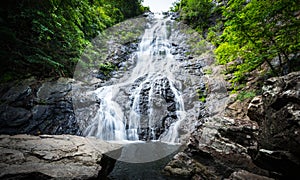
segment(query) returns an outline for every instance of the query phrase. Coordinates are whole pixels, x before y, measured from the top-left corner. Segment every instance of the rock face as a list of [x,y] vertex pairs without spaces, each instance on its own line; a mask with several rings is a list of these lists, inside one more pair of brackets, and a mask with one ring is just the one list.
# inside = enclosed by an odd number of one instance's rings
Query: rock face
[[[141,90],[139,94],[139,100],[138,104],[140,112],[140,116],[142,116],[141,121],[141,131],[139,134],[139,140],[149,140],[158,139],[163,132],[170,127],[170,124],[176,122],[177,118],[176,111],[176,103],[175,96],[170,86],[170,83],[168,79],[164,77],[165,78],[156,79],[152,88],[150,82],[145,83]],[[155,121],[153,129],[155,133],[152,134],[150,129],[148,125],[149,121],[149,112],[151,108],[152,113],[156,113],[156,118],[151,119]],[[134,98],[131,94],[130,99],[131,107],[134,102]],[[140,85],[137,80],[136,83],[133,87],[134,88]],[[151,102],[149,101],[149,97],[151,97]]]
[[[205,77],[205,83],[207,87],[208,95],[206,98],[205,109],[199,117],[198,122],[188,141],[187,146],[183,151],[176,155],[173,159],[164,169],[164,173],[170,175],[177,176],[181,178],[192,179],[222,179],[226,178],[233,179],[246,179],[245,176],[249,175],[254,178],[255,177],[262,179],[269,175],[268,171],[261,168],[252,162],[251,157],[248,153],[248,149],[256,148],[257,144],[256,140],[256,136],[258,132],[258,126],[256,122],[246,119],[242,119],[224,116],[226,107],[228,103],[227,85],[223,78],[214,71],[219,71],[217,66],[213,70],[213,74],[209,77]],[[241,174],[240,170],[244,170]]]
[[165,175],[169,175],[181,177],[183,179],[216,179],[217,177],[209,171],[206,167],[183,152],[179,152],[181,153],[176,154],[172,161],[164,168]]
[[38,136],[22,135],[9,136],[7,135],[0,135],[0,166],[1,170],[0,175],[0,179],[30,179],[34,178],[43,179],[89,179],[105,177],[113,168],[114,161],[103,154],[119,149],[122,146],[110,144],[95,138],[87,138],[70,135],[42,135]]
[[0,134],[18,134],[22,133],[35,134],[79,134],[77,124],[73,110],[72,99],[70,91],[72,79],[62,78],[56,80],[48,79],[42,81],[32,78],[21,81],[5,84],[1,84],[0,93]]
[[[242,112],[225,118],[222,112],[228,113],[222,104],[226,98],[226,91],[221,91],[220,83],[216,82],[216,75],[212,84],[207,84],[210,89],[206,105],[207,115],[199,119],[199,124],[192,133],[188,142],[187,147],[184,151],[176,155],[170,163],[164,169],[165,173],[189,179],[214,179],[218,178],[233,179],[297,179],[300,167],[300,101],[300,72],[295,72],[288,75],[281,77],[272,78],[266,81],[263,90],[263,94],[254,98],[251,102],[248,108],[248,117]],[[229,104],[229,108],[238,109],[237,105],[234,105],[228,101],[223,104]]]
[[262,167],[274,172],[280,176],[287,178],[296,177],[300,168],[300,72],[294,72],[285,76],[272,78],[268,79],[265,83],[262,96],[255,97],[249,106],[248,111],[248,115],[250,119],[258,122],[260,129],[258,140],[258,150],[252,154],[255,162]]

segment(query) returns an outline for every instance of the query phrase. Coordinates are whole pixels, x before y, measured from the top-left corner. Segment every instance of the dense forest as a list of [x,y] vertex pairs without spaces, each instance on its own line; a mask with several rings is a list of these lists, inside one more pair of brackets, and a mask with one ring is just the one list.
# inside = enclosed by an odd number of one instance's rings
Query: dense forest
[[70,0],[66,1],[62,0],[13,0],[9,1],[1,1],[0,12],[0,32],[1,40],[0,44],[1,72],[0,81],[5,82],[14,79],[23,78],[34,75],[40,77],[57,77],[64,76],[71,77],[76,64],[85,47],[89,44],[91,39],[95,37],[105,29],[123,20],[139,15],[144,12],[144,8],[141,4],[141,0],[130,0],[126,1],[120,0]]
[[230,80],[237,89],[247,81],[247,76],[254,70],[260,69],[262,66],[267,67],[268,76],[277,76],[286,74],[290,72],[299,70],[300,36],[299,30],[300,24],[300,5],[299,1],[289,0],[265,0],[267,1],[253,0],[249,1],[243,0],[219,0],[215,1],[211,0],[182,0],[178,1],[172,11],[180,12],[180,19],[190,25],[216,46],[215,52],[217,63],[227,65],[227,73],[233,73],[233,77]]

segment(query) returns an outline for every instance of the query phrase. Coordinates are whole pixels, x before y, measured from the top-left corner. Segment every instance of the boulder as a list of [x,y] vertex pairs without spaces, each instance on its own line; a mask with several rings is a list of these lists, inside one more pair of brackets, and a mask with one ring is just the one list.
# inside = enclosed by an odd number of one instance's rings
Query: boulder
[[42,135],[38,136],[24,135],[14,135],[16,136],[0,135],[0,166],[1,170],[0,175],[0,179],[30,179],[34,178],[43,179],[86,179],[106,177],[107,174],[112,170],[115,160],[111,159],[103,154],[113,151],[117,151],[122,146],[115,144],[111,144],[95,138],[90,137],[86,138],[72,135]]
[[262,167],[272,171],[279,176],[285,178],[291,178],[296,177],[300,168],[300,111],[300,72],[294,72],[284,76],[271,78],[266,81],[263,87],[263,91],[262,95],[254,98],[249,105],[248,110],[248,115],[250,118],[258,123],[260,129],[258,139],[258,148],[256,152],[253,152],[252,156],[255,162]]
[[195,131],[192,134],[188,143],[188,147],[184,152],[197,162],[203,165],[214,175],[221,179],[229,177],[232,173],[241,169],[246,170],[252,173],[265,176],[269,176],[269,173],[252,162],[251,158],[248,154],[248,148],[255,148],[257,144],[255,139],[257,131],[257,124],[254,122],[245,120],[233,119],[221,117],[210,117]]

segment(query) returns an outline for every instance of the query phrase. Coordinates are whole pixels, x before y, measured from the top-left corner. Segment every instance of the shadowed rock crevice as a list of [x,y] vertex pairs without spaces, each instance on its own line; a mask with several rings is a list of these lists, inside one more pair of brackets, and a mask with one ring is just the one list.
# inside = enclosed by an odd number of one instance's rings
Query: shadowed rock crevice
[[253,150],[252,155],[253,161],[261,167],[271,171],[274,177],[285,179],[286,178],[294,178],[298,177],[300,166],[300,114],[299,116],[300,108],[300,95],[299,91],[300,87],[300,72],[294,72],[284,76],[271,78],[266,81],[263,87],[263,94],[253,99],[250,104],[248,110],[248,115],[250,119],[258,122],[260,129],[258,137],[258,148]]

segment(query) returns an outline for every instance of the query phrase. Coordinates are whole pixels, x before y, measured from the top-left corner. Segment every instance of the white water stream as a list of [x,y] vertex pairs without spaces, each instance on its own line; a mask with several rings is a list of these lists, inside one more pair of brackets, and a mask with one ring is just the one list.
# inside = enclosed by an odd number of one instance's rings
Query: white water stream
[[[170,24],[171,20],[168,18],[156,17],[155,21],[150,28],[146,29],[139,46],[138,51],[134,54],[136,57],[136,64],[129,74],[116,81],[111,85],[98,88],[96,91],[97,96],[100,101],[100,106],[95,116],[90,121],[88,126],[84,129],[83,134],[86,136],[95,136],[101,139],[111,141],[122,141],[126,140],[133,141],[138,141],[141,133],[148,134],[148,140],[159,140],[163,142],[174,143],[179,143],[179,135],[178,131],[180,124],[184,119],[186,114],[181,91],[181,83],[177,81],[173,72],[175,68],[176,61],[170,51],[172,46],[169,41],[170,31]],[[176,121],[164,128],[164,132],[160,132],[157,139],[157,127],[165,127],[161,119],[167,115],[167,107],[171,102],[166,102],[167,96],[171,96],[176,109],[173,116]],[[135,83],[139,86],[130,89],[130,93],[127,98],[129,104],[127,108],[117,100],[122,94],[120,93],[122,89],[133,86]],[[146,115],[141,106],[146,107]],[[130,99],[133,102],[129,103]]]

